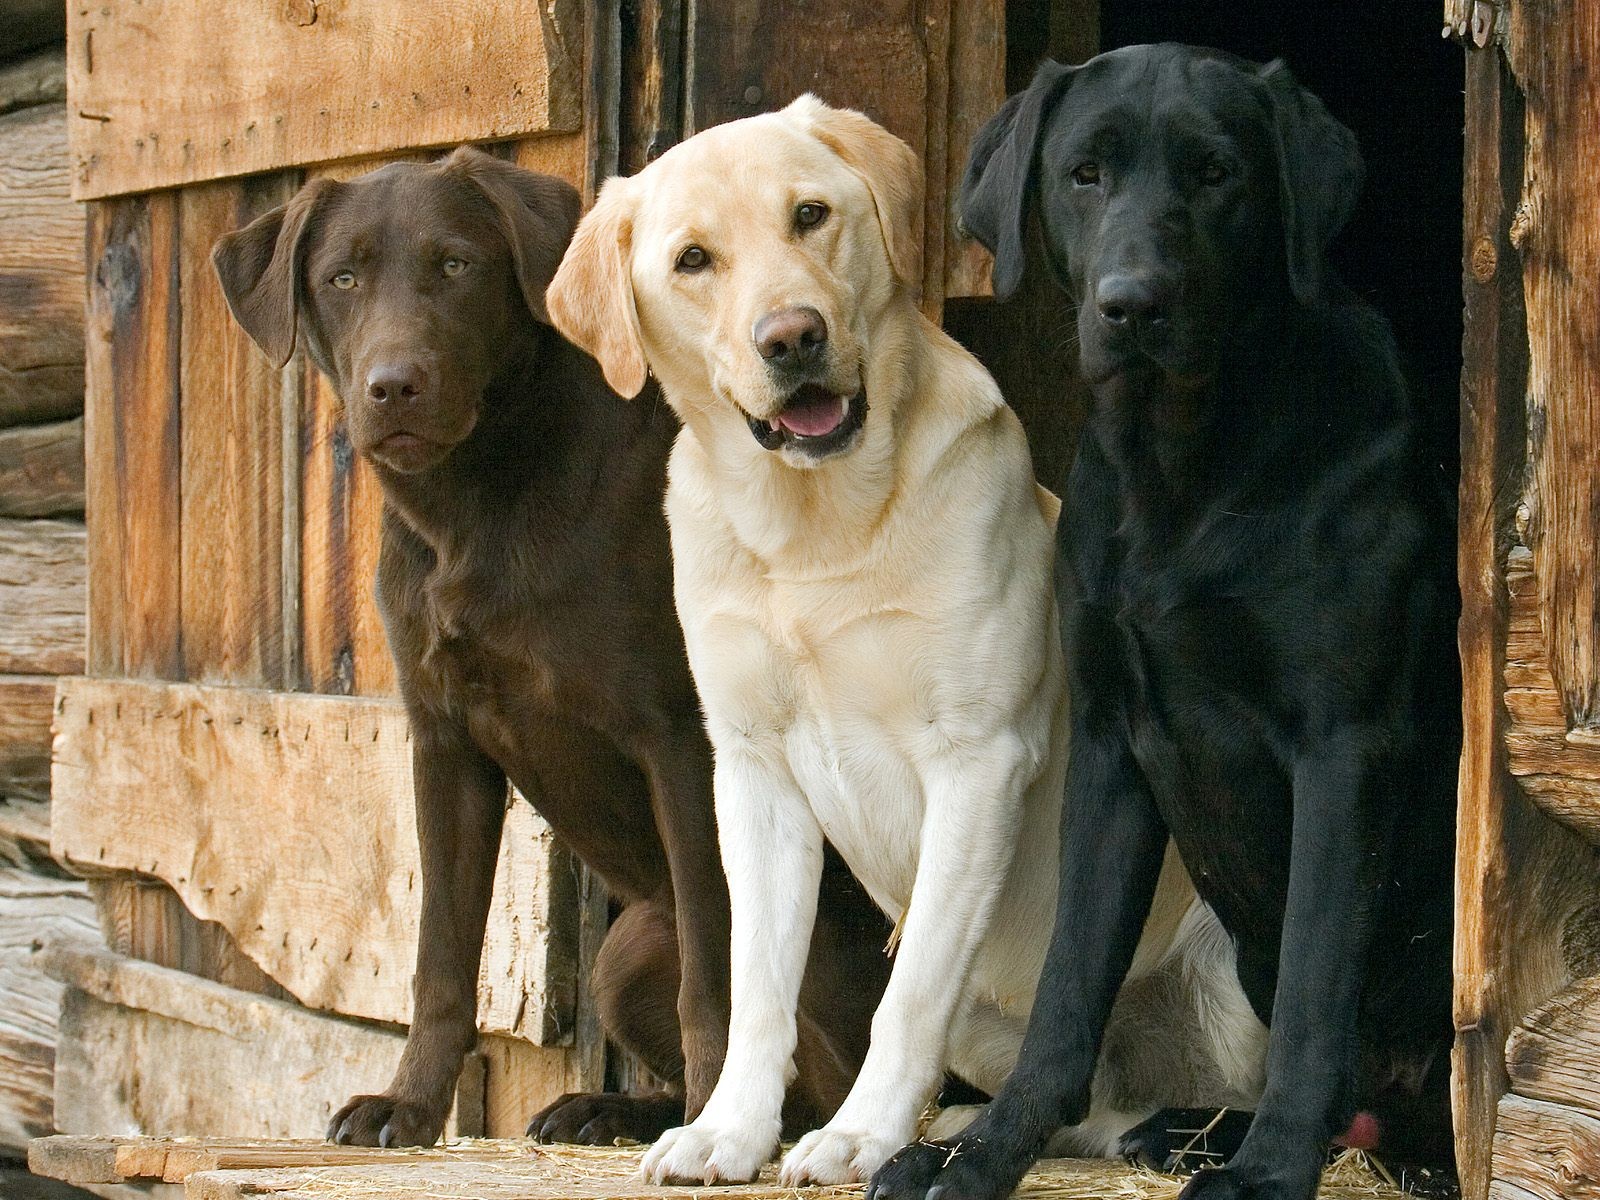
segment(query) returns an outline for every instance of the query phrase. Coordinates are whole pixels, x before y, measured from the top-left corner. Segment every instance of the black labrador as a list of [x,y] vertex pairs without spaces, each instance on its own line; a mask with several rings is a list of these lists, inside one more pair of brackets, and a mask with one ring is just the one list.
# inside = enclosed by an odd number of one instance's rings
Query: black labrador
[[[729,1019],[729,907],[712,814],[711,755],[672,600],[670,547],[662,505],[667,453],[678,428],[665,404],[623,401],[607,388],[597,365],[550,327],[543,297],[579,218],[579,196],[571,186],[466,147],[433,164],[393,164],[349,182],[312,180],[287,204],[218,241],[213,260],[234,316],[275,363],[285,363],[298,343],[339,390],[352,447],[374,468],[385,495],[377,593],[411,726],[423,891],[413,1019],[397,1074],[383,1095],[356,1096],[334,1114],[327,1136],[353,1144],[431,1144],[441,1133],[465,1053],[476,1043],[476,982],[510,778],[622,906],[593,966],[593,996],[605,1031],[668,1085],[665,1093],[566,1095],[534,1117],[529,1134],[551,1141],[649,1140],[698,1111],[720,1072]],[[871,1015],[885,979],[883,918],[833,855],[805,986],[791,1123],[801,1129],[827,1118],[842,1099],[866,1050]]]
[[[1452,1162],[1448,1102],[1454,817],[1460,705],[1449,503],[1419,454],[1395,348],[1385,321],[1330,276],[1324,251],[1351,211],[1363,172],[1353,136],[1277,62],[1263,68],[1215,51],[1163,44],[1114,50],[1075,69],[1048,63],[981,131],[962,188],[963,226],[995,253],[995,294],[1012,294],[1022,277],[1030,215],[1037,211],[1048,270],[1076,308],[1080,369],[1093,394],[1059,522],[1058,586],[1075,703],[1056,927],[1018,1067],[994,1102],[954,1144],[906,1146],[873,1180],[872,1200],[992,1200],[1011,1191],[1053,1131],[1082,1117],[1106,1015],[1130,962],[1169,835],[1237,944],[1241,984],[1271,1033],[1265,1092],[1227,1166],[1195,1174],[1184,1197],[1309,1200],[1334,1138],[1432,1166]],[[1128,1134],[1129,1155],[1170,1167],[1203,1113],[1165,1113]]]

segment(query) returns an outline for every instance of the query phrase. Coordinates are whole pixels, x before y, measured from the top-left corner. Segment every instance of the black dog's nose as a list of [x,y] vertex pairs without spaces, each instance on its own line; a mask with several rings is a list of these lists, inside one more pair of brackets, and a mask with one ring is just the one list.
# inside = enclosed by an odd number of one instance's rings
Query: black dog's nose
[[1101,320],[1113,327],[1156,325],[1170,317],[1170,288],[1153,275],[1122,273],[1107,275],[1100,280],[1096,289],[1096,302]]
[[826,324],[821,314],[814,308],[807,306],[791,306],[773,310],[755,323],[752,335],[759,353],[766,360],[787,365],[800,365],[815,357],[825,347],[828,335]]
[[415,363],[395,362],[384,362],[376,365],[367,373],[367,396],[376,404],[382,405],[394,402],[407,402],[415,400],[426,388],[426,376],[421,367]]

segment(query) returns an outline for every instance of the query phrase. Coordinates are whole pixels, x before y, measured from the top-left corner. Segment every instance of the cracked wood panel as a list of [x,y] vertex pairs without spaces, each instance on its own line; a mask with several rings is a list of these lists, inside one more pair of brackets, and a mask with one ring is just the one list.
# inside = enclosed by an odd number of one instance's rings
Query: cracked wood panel
[[70,5],[67,40],[74,197],[88,199],[414,148],[576,130],[582,122],[582,6],[570,0],[481,4],[471,0],[437,0],[425,5],[401,5],[392,0],[286,0],[282,3],[200,7],[187,0],[128,0],[117,5]]
[[[196,917],[221,924],[256,964],[302,1003],[346,1014],[405,1024],[411,1016],[411,976],[418,931],[420,884],[411,785],[411,744],[404,712],[395,702],[121,681],[69,679],[58,690],[51,847],[57,857],[84,871],[131,871],[166,882]],[[545,1045],[568,1043],[573,1029],[577,984],[577,867],[528,804],[515,798],[509,808],[480,976],[479,1027]]]

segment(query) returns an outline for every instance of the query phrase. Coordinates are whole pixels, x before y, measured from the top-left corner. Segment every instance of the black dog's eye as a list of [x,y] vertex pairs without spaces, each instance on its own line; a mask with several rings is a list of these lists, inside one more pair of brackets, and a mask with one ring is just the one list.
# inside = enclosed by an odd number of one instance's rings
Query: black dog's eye
[[1226,164],[1220,160],[1214,158],[1207,160],[1201,169],[1200,178],[1202,183],[1207,186],[1215,187],[1225,182],[1230,177],[1230,172]]
[[1100,168],[1098,163],[1086,162],[1074,167],[1071,173],[1071,178],[1076,185],[1087,187],[1097,185],[1100,181]]
[[442,271],[445,276],[451,277],[461,274],[468,266],[467,262],[461,258],[452,256],[445,259],[442,264]]
[[691,245],[682,251],[676,260],[675,269],[685,273],[696,273],[710,264],[710,258],[708,252],[698,245]]
[[329,282],[336,288],[347,290],[356,287],[356,279],[354,273],[348,270],[341,270],[332,276]]
[[807,202],[798,206],[795,215],[796,224],[799,229],[804,230],[813,228],[821,224],[826,218],[830,211],[827,206],[817,202]]

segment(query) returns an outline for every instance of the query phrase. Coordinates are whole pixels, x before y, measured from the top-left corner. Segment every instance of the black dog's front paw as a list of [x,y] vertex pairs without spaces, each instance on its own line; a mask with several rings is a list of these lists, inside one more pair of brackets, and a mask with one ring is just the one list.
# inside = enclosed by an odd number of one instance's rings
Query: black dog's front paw
[[528,1125],[527,1136],[539,1142],[597,1145],[655,1142],[665,1130],[684,1124],[685,1113],[683,1099],[663,1093],[639,1096],[613,1093],[573,1093],[565,1095],[535,1115]]
[[1314,1200],[1321,1171],[1320,1160],[1310,1169],[1281,1168],[1264,1170],[1239,1162],[1227,1167],[1202,1169],[1193,1175],[1180,1193],[1179,1200]]
[[1124,1134],[1118,1150],[1126,1161],[1161,1172],[1188,1174],[1205,1167],[1219,1167],[1230,1161],[1242,1144],[1253,1119],[1252,1112],[1229,1109],[1172,1108],[1162,1110]]
[[332,1117],[325,1135],[328,1140],[343,1145],[394,1147],[403,1146],[432,1146],[442,1134],[446,1114],[425,1106],[410,1103],[385,1095],[360,1095],[353,1098]]
[[902,1148],[876,1172],[869,1187],[866,1200],[1000,1200],[1010,1194],[1029,1164],[1024,1161],[1019,1169],[979,1137],[964,1136],[952,1142],[914,1142]]

